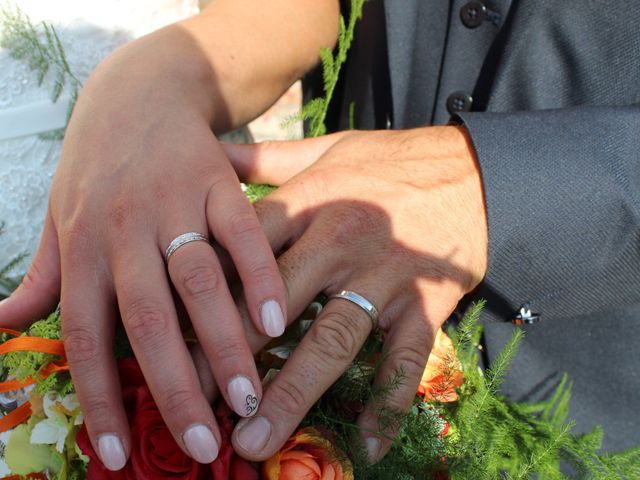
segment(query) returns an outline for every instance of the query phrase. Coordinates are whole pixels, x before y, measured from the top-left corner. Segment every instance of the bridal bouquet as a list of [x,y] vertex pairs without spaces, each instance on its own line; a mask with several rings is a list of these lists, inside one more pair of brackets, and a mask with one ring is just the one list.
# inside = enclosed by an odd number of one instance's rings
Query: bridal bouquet
[[[368,464],[364,447],[357,439],[356,416],[369,400],[381,403],[403,379],[401,370],[387,385],[374,388],[371,383],[384,355],[384,332],[374,332],[352,364],[307,414],[300,427],[276,455],[261,464],[247,462],[233,451],[229,438],[238,417],[219,399],[213,406],[223,437],[219,457],[210,465],[199,464],[184,454],[173,439],[156,406],[124,334],[120,332],[116,346],[123,395],[131,429],[133,447],[128,465],[120,472],[106,471],[90,444],[67,365],[61,336],[59,311],[33,325],[23,333],[2,328],[0,335],[1,372],[0,385],[0,474],[4,480],[24,478],[65,480],[96,479],[156,480],[165,479],[264,479],[268,480],[323,479],[381,479],[570,478],[561,473],[561,461],[571,465],[576,478],[628,479],[640,478],[640,448],[608,457],[596,454],[602,437],[598,428],[586,435],[573,435],[567,419],[571,385],[565,378],[549,401],[535,405],[510,402],[497,393],[501,380],[522,336],[518,330],[491,371],[478,368],[481,327],[476,323],[483,305],[473,305],[457,330],[439,331],[412,406],[408,413],[379,408],[383,436],[394,430],[399,432],[388,455],[374,466]],[[265,385],[276,375],[322,308],[322,301],[314,302],[281,338],[276,339],[256,356]]]

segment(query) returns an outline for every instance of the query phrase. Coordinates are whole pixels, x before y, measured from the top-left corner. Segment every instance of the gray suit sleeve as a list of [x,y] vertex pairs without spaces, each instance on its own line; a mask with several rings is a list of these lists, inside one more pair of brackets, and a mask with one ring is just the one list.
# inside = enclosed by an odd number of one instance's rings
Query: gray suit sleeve
[[509,320],[525,303],[545,317],[588,314],[610,307],[640,303],[640,106],[623,107],[580,107],[568,109],[501,113],[463,113],[457,118],[470,132],[481,166],[488,219],[489,239],[489,265],[487,275],[477,294],[488,299],[489,314],[495,320]]

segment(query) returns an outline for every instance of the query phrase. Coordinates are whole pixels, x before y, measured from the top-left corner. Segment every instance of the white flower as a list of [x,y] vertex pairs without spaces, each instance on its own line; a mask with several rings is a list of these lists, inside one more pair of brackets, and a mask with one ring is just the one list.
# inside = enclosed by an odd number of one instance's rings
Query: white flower
[[[5,461],[4,456],[0,457],[0,477],[10,476],[12,473]],[[13,430],[9,430],[0,434],[0,442],[5,448],[13,431]]]
[[62,397],[55,391],[50,391],[43,397],[43,408],[46,415],[45,419],[37,423],[33,428],[30,439],[30,442],[34,444],[55,444],[58,452],[63,453],[67,436],[74,425],[78,425],[82,423],[82,414],[76,413],[79,408],[79,403],[75,394],[72,394]]

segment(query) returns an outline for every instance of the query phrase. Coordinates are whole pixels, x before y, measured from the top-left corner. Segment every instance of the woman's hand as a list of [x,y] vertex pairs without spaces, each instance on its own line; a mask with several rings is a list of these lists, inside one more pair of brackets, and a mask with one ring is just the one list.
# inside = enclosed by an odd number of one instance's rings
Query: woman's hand
[[120,317],[150,388],[166,422],[181,447],[195,459],[206,464],[216,459],[220,437],[212,411],[204,396],[183,338],[172,293],[174,288],[186,310],[225,399],[240,416],[251,416],[261,396],[261,385],[239,316],[214,249],[205,242],[193,242],[180,247],[165,265],[164,251],[174,238],[186,232],[198,232],[211,237],[228,252],[243,284],[248,309],[258,332],[275,337],[284,331],[286,314],[284,288],[271,248],[228,160],[210,128],[216,113],[212,111],[215,80],[207,68],[200,68],[192,53],[199,49],[175,26],[125,46],[101,64],[83,89],[68,128],[59,167],[53,181],[49,210],[41,245],[22,285],[0,308],[2,325],[24,326],[50,312],[60,297],[66,353],[93,445],[108,469],[122,469],[131,448],[127,418],[123,407],[113,351],[114,326]]
[[[474,288],[484,276],[487,266],[487,231],[480,175],[473,148],[463,127],[446,126],[402,131],[357,132],[341,133],[317,139],[246,146],[225,145],[225,150],[243,180],[283,185],[255,206],[274,251],[281,252],[277,260],[287,288],[289,318],[295,318],[320,291],[331,295],[343,290],[352,290],[372,302],[380,312],[378,326],[387,332],[385,345],[388,356],[375,381],[378,385],[387,383],[401,368],[404,375],[401,385],[385,400],[387,407],[406,411],[414,398],[437,329],[451,313],[462,296]],[[371,318],[359,307],[344,300],[331,300],[276,378],[268,385],[256,417],[239,423],[232,439],[238,452],[249,459],[262,460],[274,454],[288,438],[312,405],[349,366],[372,330]],[[370,404],[358,419],[372,462],[387,451],[396,432],[382,428],[376,414],[381,405]],[[247,335],[255,350],[264,341],[252,331]]]

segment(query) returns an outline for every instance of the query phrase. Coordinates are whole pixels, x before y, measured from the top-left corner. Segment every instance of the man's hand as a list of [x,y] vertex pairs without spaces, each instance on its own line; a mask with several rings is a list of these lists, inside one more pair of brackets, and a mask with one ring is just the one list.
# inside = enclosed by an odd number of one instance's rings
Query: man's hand
[[[354,291],[371,301],[380,312],[379,326],[387,332],[385,343],[388,356],[374,383],[385,384],[402,368],[405,380],[386,400],[386,407],[405,411],[413,401],[437,328],[447,319],[461,298],[481,281],[487,268],[487,231],[480,173],[469,138],[462,127],[447,126],[402,131],[352,132],[297,142],[267,143],[254,146],[225,145],[225,150],[241,178],[249,182],[283,184],[280,189],[256,204],[257,213],[275,251],[279,253],[278,263],[288,291],[288,309],[294,319],[320,291],[331,295],[344,289]],[[348,301],[331,300],[277,377],[268,385],[256,418],[240,421],[232,439],[239,454],[254,460],[264,460],[279,450],[312,405],[349,366],[373,328],[366,312]],[[381,430],[376,413],[380,405],[368,405],[358,420],[372,462],[384,456],[396,432]],[[254,349],[263,342],[252,332],[248,337]]]

